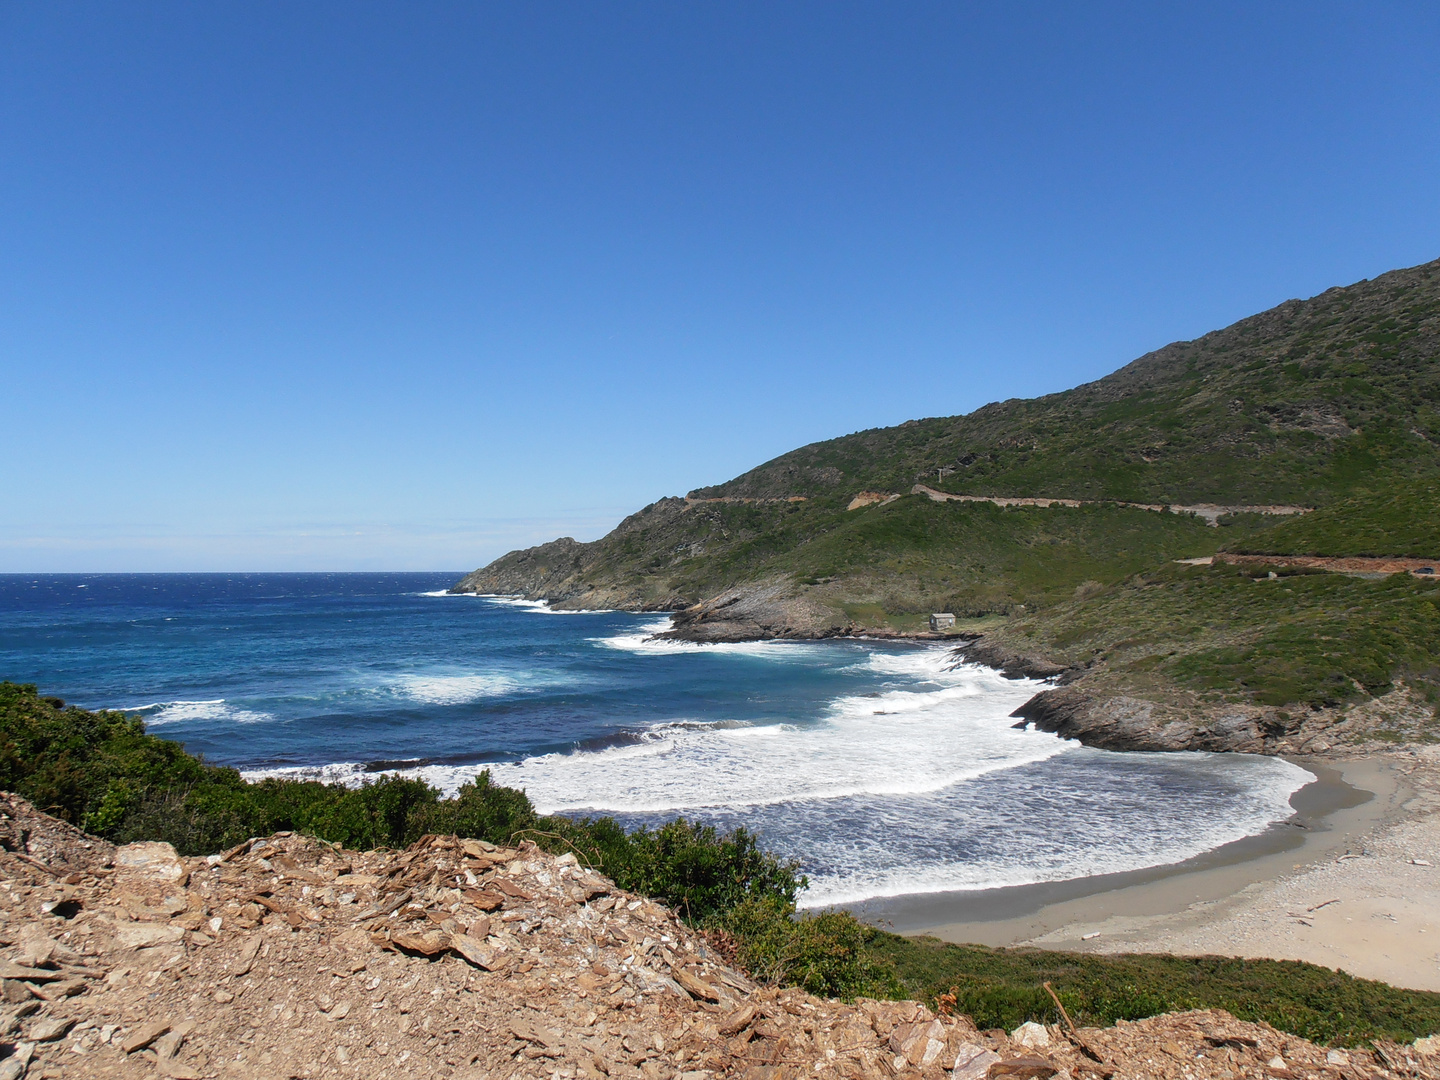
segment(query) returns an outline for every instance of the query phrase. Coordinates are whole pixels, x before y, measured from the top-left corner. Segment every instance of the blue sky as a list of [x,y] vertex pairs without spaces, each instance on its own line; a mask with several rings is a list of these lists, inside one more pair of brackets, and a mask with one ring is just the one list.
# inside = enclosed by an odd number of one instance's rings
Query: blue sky
[[652,499],[717,482],[813,439],[1065,388],[1284,300],[1440,256],[1440,8],[1433,4],[669,4],[11,3],[0,8],[0,571],[259,569],[469,569],[508,549],[564,533],[589,540]]

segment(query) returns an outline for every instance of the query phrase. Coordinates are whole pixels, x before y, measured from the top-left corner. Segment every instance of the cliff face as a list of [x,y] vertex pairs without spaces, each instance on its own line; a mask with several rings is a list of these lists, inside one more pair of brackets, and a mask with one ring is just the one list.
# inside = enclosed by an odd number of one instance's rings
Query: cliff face
[[595,557],[595,544],[582,544],[568,536],[535,547],[513,552],[468,575],[451,588],[451,593],[474,593],[562,599],[570,595],[576,578]]
[[677,611],[672,619],[672,630],[657,636],[699,642],[744,641],[771,639],[809,639],[833,637],[845,633],[850,624],[841,613],[814,599],[798,594],[792,582],[775,580],[756,585],[728,590],[713,598]]
[[671,582],[655,575],[654,559],[647,559],[656,535],[680,532],[690,523],[683,520],[684,499],[663,499],[630,516],[602,539],[583,544],[567,536],[529,549],[513,551],[462,578],[450,592],[522,596],[534,600],[544,600],[561,609],[621,609],[643,611],[675,611],[694,603],[697,597],[678,593]]

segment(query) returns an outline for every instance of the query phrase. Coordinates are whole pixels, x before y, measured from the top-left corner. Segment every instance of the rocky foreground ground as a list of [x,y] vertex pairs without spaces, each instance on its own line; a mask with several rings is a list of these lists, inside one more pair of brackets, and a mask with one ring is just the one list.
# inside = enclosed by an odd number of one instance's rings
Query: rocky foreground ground
[[1216,1011],[1173,1014],[1105,1029],[1024,1026],[1013,1033],[977,1030],[965,1017],[936,1015],[919,1003],[860,1000],[851,1005],[751,983],[664,907],[620,890],[572,856],[429,836],[406,851],[349,852],[306,837],[279,833],[206,858],[180,858],[164,844],[108,845],[40,813],[15,796],[0,795],[0,1080],[22,1077],[521,1077],[599,1080],[799,1080],[1045,1078],[1440,1077],[1435,1041],[1336,1051]]

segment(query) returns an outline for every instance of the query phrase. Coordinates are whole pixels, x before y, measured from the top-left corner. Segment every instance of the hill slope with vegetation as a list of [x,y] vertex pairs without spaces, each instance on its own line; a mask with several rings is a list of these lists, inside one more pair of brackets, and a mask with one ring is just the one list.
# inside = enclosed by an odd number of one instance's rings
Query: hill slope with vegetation
[[[1034,718],[1103,745],[1264,749],[1314,743],[1374,698],[1390,696],[1394,731],[1427,731],[1431,676],[1413,645],[1430,642],[1428,598],[1400,601],[1384,585],[1340,579],[1251,586],[1257,568],[1204,570],[1179,570],[1173,564],[1226,551],[1248,554],[1440,558],[1440,265],[1437,261],[1285,304],[1198,339],[1168,345],[1095,382],[1047,397],[990,404],[965,416],[921,420],[804,446],[726,483],[653,503],[592,544],[566,539],[504,556],[456,584],[457,591],[519,594],[563,606],[674,610],[676,635],[699,641],[919,631],[929,611],[952,611],[962,618],[956,631],[988,634],[970,655],[1019,674],[1067,670],[1068,687]],[[1119,708],[1117,695],[1136,703],[1120,736],[1098,732],[1099,713]],[[1006,505],[955,497],[1063,499],[1066,505]],[[1358,634],[1342,665],[1330,662],[1333,639]],[[1177,726],[1175,709],[1199,709],[1197,723]],[[1122,643],[1131,636],[1155,643],[1144,655]],[[1317,716],[1297,727],[1293,709]]]
[[1440,560],[1440,485],[1426,480],[1400,480],[1358,494],[1308,514],[1259,531],[1238,542],[1227,543],[1225,550],[1243,554],[1304,555],[1335,557],[1409,557]]
[[1440,427],[1440,262],[1432,262],[1302,300],[1293,300],[1192,341],[1169,344],[1092,383],[1046,397],[993,403],[964,416],[920,420],[816,443],[785,454],[725,484],[692,492],[695,497],[821,496],[862,490],[905,491],[922,479],[947,491],[1170,503],[1325,504],[1382,473],[1397,476],[1434,476]]
[[[995,403],[963,416],[915,421],[804,446],[726,483],[653,503],[592,544],[563,540],[507,555],[464,579],[463,590],[520,593],[565,605],[680,609],[747,582],[853,577],[819,599],[834,614],[850,604],[885,606],[875,577],[884,577],[897,615],[920,611],[951,595],[959,607],[998,610],[1065,597],[1087,578],[1110,584],[1134,570],[1127,556],[1110,557],[1136,529],[1170,537],[1156,558],[1193,557],[1242,541],[1263,522],[1253,519],[1223,537],[1177,526],[1133,525],[1136,514],[1116,514],[1117,544],[1085,535],[1068,521],[1051,525],[1005,524],[987,544],[991,554],[973,558],[971,539],[994,528],[996,516],[979,507],[909,498],[917,482],[951,493],[1168,504],[1328,506],[1358,492],[1440,477],[1440,365],[1440,261],[1282,305],[1193,341],[1168,345],[1095,382],[1042,398]],[[1004,567],[1047,545],[1068,553],[1059,562],[1092,564],[1080,580],[1062,569],[1040,589]],[[902,508],[888,502],[847,510],[862,491],[904,496]]]

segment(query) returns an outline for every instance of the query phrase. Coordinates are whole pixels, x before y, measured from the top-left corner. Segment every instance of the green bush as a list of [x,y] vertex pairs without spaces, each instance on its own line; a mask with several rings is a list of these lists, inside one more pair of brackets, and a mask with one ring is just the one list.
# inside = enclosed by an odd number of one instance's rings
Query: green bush
[[760,848],[756,837],[742,828],[723,836],[712,826],[692,823],[680,818],[655,830],[641,829],[630,835],[632,854],[626,866],[613,866],[619,885],[664,900],[679,910],[692,922],[703,923],[744,901],[755,897],[772,898],[793,908],[796,895],[807,883],[795,862],[784,862]]
[[493,784],[489,770],[483,770],[474,781],[463,784],[453,799],[434,801],[424,817],[427,832],[450,833],[506,844],[526,830],[535,830],[538,818],[525,792]]
[[818,996],[849,999],[860,995],[879,998],[904,997],[892,963],[876,955],[870,947],[878,932],[862,924],[846,911],[829,911],[811,915],[797,915],[794,906],[773,895],[744,900],[712,919],[710,926],[733,936],[737,945],[737,962],[759,980],[770,984],[797,985]]
[[791,907],[805,882],[796,865],[761,849],[756,837],[742,828],[730,833],[680,819],[660,827],[627,832],[611,818],[575,819],[539,816],[524,792],[495,784],[486,769],[449,799],[421,780],[386,775],[354,786],[275,778],[247,784],[234,769],[215,767],[185,753],[181,745],[146,734],[142,721],[117,712],[90,712],[38,694],[34,685],[0,682],[0,788],[22,794],[45,811],[118,843],[144,839],[168,841],[184,854],[213,853],[252,837],[283,830],[304,832],[355,849],[402,848],[427,833],[452,833],[507,845],[529,837],[548,850],[571,850],[624,887],[670,903],[698,925],[746,899],[770,896]]

